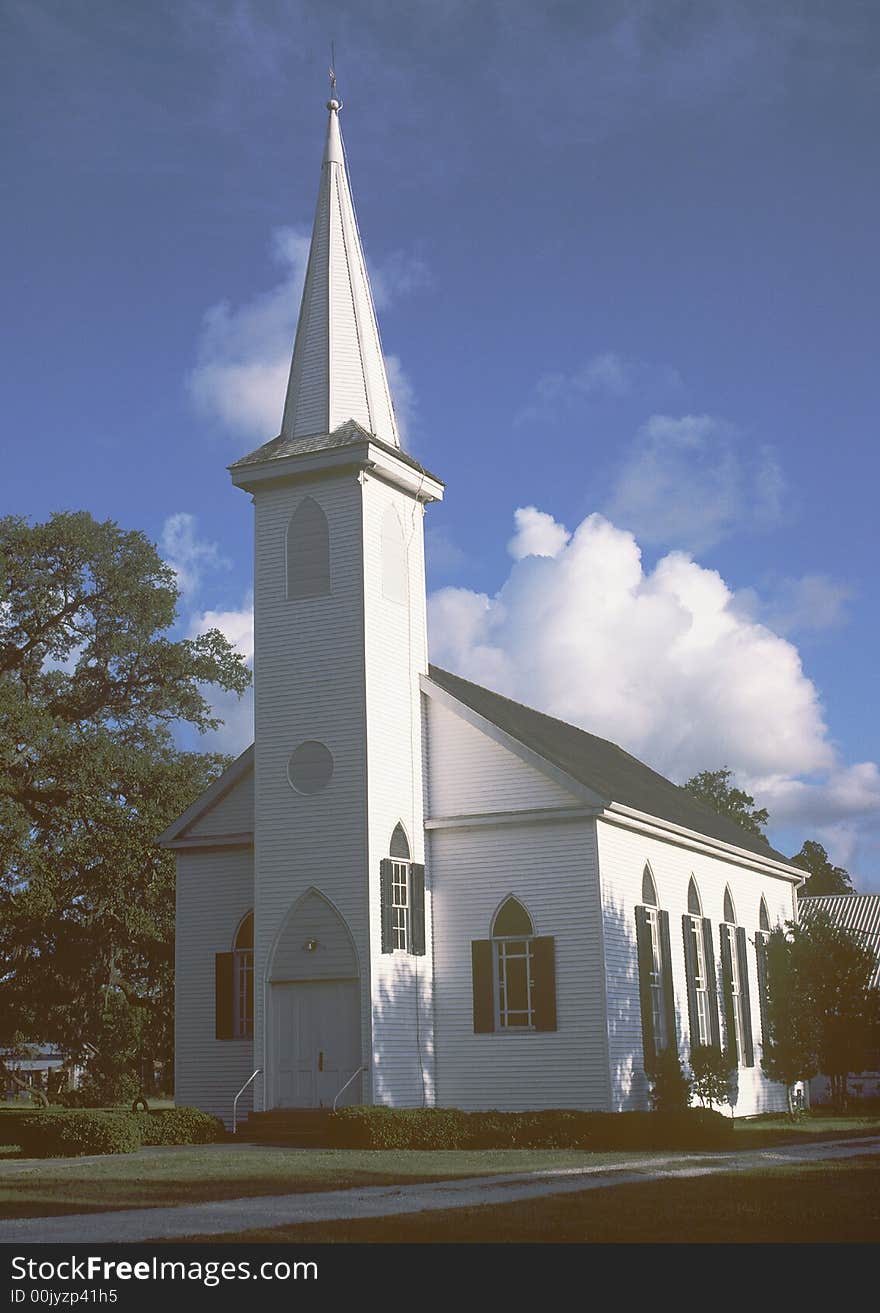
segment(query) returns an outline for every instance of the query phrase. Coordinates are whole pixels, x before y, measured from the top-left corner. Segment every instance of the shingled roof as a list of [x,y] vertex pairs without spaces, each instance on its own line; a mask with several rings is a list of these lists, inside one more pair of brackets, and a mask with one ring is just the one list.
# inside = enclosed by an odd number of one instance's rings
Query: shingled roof
[[766,841],[695,799],[692,795],[611,742],[507,698],[435,666],[430,665],[429,678],[463,704],[603,798],[764,857],[790,865],[790,860]]
[[341,424],[331,433],[292,438],[279,435],[231,464],[228,469],[235,470],[286,457],[309,455],[329,450],[336,450],[368,442],[391,454],[418,472],[438,482],[443,482],[401,448],[395,447],[370,433],[353,418]]

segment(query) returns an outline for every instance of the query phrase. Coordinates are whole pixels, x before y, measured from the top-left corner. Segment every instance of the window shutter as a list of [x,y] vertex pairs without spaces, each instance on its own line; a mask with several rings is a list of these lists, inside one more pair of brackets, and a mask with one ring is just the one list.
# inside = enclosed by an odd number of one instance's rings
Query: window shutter
[[234,952],[224,952],[215,954],[215,1035],[217,1039],[225,1040],[234,1038]]
[[639,985],[643,1048],[643,1065],[646,1072],[652,1071],[656,1063],[656,1057],[653,1027],[653,1014],[650,990],[650,974],[653,963],[650,928],[648,922],[647,909],[643,906],[637,906],[635,910],[637,937],[637,950],[639,974]]
[[555,959],[555,941],[553,937],[539,937],[531,940],[532,962],[532,996],[534,1015],[534,1027],[536,1031],[555,1031],[557,1027],[556,1004]]
[[423,864],[413,863],[410,868],[410,921],[411,939],[410,952],[415,955],[425,955],[425,868]]
[[380,902],[381,924],[381,953],[394,953],[394,943],[392,905],[392,861],[389,857],[380,862]]
[[744,927],[738,927],[736,931],[736,942],[742,999],[743,1025],[744,1030],[743,1041],[743,1061],[745,1066],[751,1067],[755,1066],[750,1003],[750,992],[746,946],[746,933]]
[[711,921],[707,918],[703,918],[702,923],[706,964],[710,1019],[711,1037],[711,1043],[719,1048],[721,1043],[714,950],[712,936]]
[[488,940],[472,941],[473,1018],[474,1033],[486,1033],[493,1032],[495,1028],[494,1022],[495,1018],[493,976],[493,961],[492,942]]
[[735,1062],[740,1058],[737,1047],[732,980],[731,928],[723,924],[720,928],[720,939],[722,974],[722,988],[726,1035],[726,1051]]
[[762,1043],[765,1054],[768,1041],[767,992],[767,944],[766,935],[760,931],[756,935],[755,940],[759,1010]]
[[668,1041],[668,1046],[674,1053],[678,1053],[675,1000],[674,993],[668,912],[660,910],[659,915],[664,1003]]
[[693,939],[692,920],[691,915],[685,914],[682,918],[686,971],[686,977],[690,1044],[692,1050],[699,1042],[699,1026],[697,1010],[695,981],[696,971],[696,959]]

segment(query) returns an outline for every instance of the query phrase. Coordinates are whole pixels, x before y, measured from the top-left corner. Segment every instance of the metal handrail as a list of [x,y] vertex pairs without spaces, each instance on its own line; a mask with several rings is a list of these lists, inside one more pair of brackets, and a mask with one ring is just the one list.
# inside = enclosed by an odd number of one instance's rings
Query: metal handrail
[[335,1113],[338,1100],[348,1087],[356,1078],[360,1073],[367,1070],[366,1065],[360,1065],[354,1072],[340,1089],[335,1096],[331,1110]]
[[238,1101],[241,1096],[255,1078],[262,1073],[263,1069],[258,1067],[251,1075],[241,1088],[236,1095],[233,1103],[232,1132],[234,1136],[237,1132],[237,1109]]

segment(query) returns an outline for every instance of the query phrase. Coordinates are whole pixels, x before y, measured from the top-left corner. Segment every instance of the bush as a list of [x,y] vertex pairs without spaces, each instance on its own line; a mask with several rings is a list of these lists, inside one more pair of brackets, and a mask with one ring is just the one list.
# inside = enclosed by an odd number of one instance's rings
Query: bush
[[683,1112],[689,1108],[692,1089],[692,1081],[684,1072],[677,1053],[673,1048],[667,1048],[658,1057],[655,1068],[648,1076],[651,1086],[651,1101],[653,1109],[658,1112]]
[[571,1110],[545,1110],[529,1112],[466,1112],[456,1109],[393,1109],[379,1105],[342,1108],[328,1119],[327,1142],[332,1147],[375,1149],[539,1149],[572,1148],[597,1151],[621,1149],[723,1148],[732,1142],[733,1126],[721,1113],[699,1108],[675,1111],[608,1113]]
[[87,1110],[51,1110],[16,1117],[13,1133],[24,1156],[42,1157],[77,1156],[91,1154],[127,1153],[139,1149],[141,1142],[138,1126],[130,1114]]
[[182,1107],[152,1112],[130,1114],[136,1123],[142,1144],[147,1146],[160,1145],[205,1144],[227,1138],[224,1125],[219,1119],[194,1107]]

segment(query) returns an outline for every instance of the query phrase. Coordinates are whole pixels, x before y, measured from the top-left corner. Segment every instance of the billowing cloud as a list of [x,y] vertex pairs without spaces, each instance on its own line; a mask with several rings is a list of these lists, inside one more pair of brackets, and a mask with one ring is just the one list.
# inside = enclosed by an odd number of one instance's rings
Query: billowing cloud
[[677,418],[658,414],[651,417],[640,430],[618,472],[605,510],[610,519],[630,529],[645,545],[659,545],[699,552],[712,546],[739,528],[768,528],[779,522],[783,513],[784,479],[771,447],[762,447],[754,457],[745,455],[730,424],[708,415],[688,415]]
[[[204,317],[197,347],[197,362],[188,379],[189,392],[198,410],[233,435],[255,442],[268,441],[278,433],[282,416],[301,296],[309,254],[310,232],[301,226],[278,229],[272,238],[272,255],[282,274],[275,286],[234,308],[227,300],[210,307]],[[430,284],[430,272],[422,259],[397,250],[382,264],[372,267],[372,281],[377,304],[385,304]],[[385,357],[398,420],[403,433],[411,429],[415,412],[415,393],[396,355]]]
[[[210,687],[203,690],[211,705],[213,713],[224,722],[219,729],[204,736],[201,746],[213,750],[238,754],[253,741],[254,731],[253,686],[240,697]],[[233,648],[244,656],[249,666],[253,666],[254,636],[253,597],[249,592],[241,607],[227,610],[205,610],[197,612],[190,619],[189,636],[194,637],[211,629],[218,629],[227,639]]]
[[570,538],[568,530],[562,525],[556,522],[551,515],[531,506],[516,509],[514,516],[517,531],[508,543],[508,552],[516,561],[531,556],[555,558],[563,550]]

